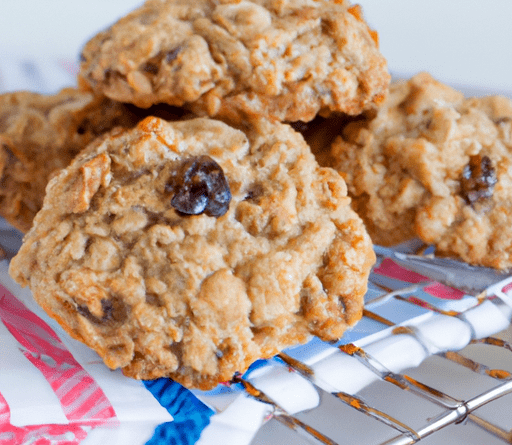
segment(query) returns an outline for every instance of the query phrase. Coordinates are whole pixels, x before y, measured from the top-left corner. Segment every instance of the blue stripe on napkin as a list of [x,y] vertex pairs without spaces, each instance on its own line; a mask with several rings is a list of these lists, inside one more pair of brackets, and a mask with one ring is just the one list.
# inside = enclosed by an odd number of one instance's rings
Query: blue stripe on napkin
[[192,445],[198,440],[200,435],[203,430],[210,422],[210,417],[215,413],[198,399],[188,390],[179,384],[167,378],[159,378],[161,379],[143,381],[145,386],[168,412],[173,416],[174,420],[160,425],[156,428],[153,436],[145,445]]

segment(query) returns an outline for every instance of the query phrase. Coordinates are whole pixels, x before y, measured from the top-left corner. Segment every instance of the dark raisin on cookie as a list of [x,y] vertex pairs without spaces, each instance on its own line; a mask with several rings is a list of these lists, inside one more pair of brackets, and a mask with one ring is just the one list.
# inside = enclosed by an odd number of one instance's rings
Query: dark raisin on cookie
[[153,75],[157,75],[160,69],[160,66],[165,55],[163,52],[159,52],[154,56],[146,61],[142,66],[141,69],[143,72],[148,73]]
[[173,186],[175,194],[171,200],[171,205],[179,212],[188,215],[198,215],[204,213],[209,216],[218,217],[223,215],[228,211],[231,198],[231,194],[228,182],[221,167],[213,159],[208,156],[200,156],[186,160],[183,164],[177,179]]
[[108,298],[101,299],[101,315],[94,314],[86,305],[77,305],[76,309],[78,313],[84,317],[92,323],[100,325],[102,324],[111,325],[126,322],[128,309],[118,298],[114,297],[107,299]]
[[152,75],[156,75],[158,74],[163,60],[165,63],[170,64],[177,58],[180,51],[181,51],[181,47],[179,46],[167,52],[160,52],[153,57],[148,60],[143,64],[141,68],[143,72],[148,73]]
[[506,117],[501,117],[494,120],[494,123],[497,125],[506,124],[510,122],[511,122],[512,118],[509,116],[504,116]]
[[461,181],[461,194],[468,205],[474,206],[475,203],[484,201],[491,197],[493,193],[494,187],[497,182],[496,172],[491,160],[488,156],[476,155],[470,157],[469,163],[463,169]]
[[[0,150],[0,154],[5,154],[6,162],[9,166],[15,163],[20,161],[11,149],[7,144],[2,144]],[[0,158],[1,160],[1,155]]]
[[252,184],[248,189],[245,196],[244,200],[250,201],[254,201],[257,203],[259,202],[259,198],[264,195],[265,191],[265,190],[262,184],[256,183],[258,184]]
[[158,65],[155,64],[150,62],[146,62],[142,68],[142,70],[150,74],[157,75],[159,70]]
[[102,317],[98,317],[91,312],[87,306],[83,305],[77,305],[77,312],[86,318],[90,321],[96,324],[102,324],[100,323],[108,322],[113,320],[113,306],[111,301],[106,299],[101,299],[101,306],[103,314]]
[[170,64],[171,63],[177,58],[179,53],[182,49],[181,45],[171,50],[166,53],[165,58],[166,63]]

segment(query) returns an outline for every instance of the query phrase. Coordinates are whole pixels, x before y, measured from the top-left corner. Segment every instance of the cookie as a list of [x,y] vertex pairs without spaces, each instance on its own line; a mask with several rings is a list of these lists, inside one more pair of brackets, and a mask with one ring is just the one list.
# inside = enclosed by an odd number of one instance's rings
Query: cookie
[[31,226],[33,218],[42,205],[46,185],[52,173],[68,165],[76,154],[97,136],[118,125],[129,126],[136,124],[136,116],[124,106],[105,98],[96,98],[92,94],[80,92],[71,88],[67,88],[54,95],[49,96],[28,92],[17,92],[0,95],[0,215],[22,232],[27,232]]
[[245,131],[206,117],[170,123],[150,116],[131,130],[116,131],[93,142],[66,168],[50,181],[43,206],[17,255],[10,263],[10,274],[21,286],[29,285],[36,301],[74,337],[96,350],[110,368],[120,368],[128,376],[145,380],[167,375],[186,386],[206,389],[231,378],[235,372],[244,372],[254,360],[272,356],[285,347],[307,341],[313,334],[330,341],[338,338],[361,317],[368,275],[375,258],[370,239],[359,217],[351,210],[344,180],[332,169],[319,167],[303,138],[288,125],[257,121]]
[[327,115],[335,111],[356,115],[381,103],[387,93],[389,78],[386,61],[379,51],[377,34],[368,28],[359,6],[352,6],[346,0],[241,0],[226,1],[202,0],[148,0],[142,6],[91,39],[85,46],[81,54],[79,85],[119,101],[133,103],[142,109],[158,102],[187,107],[198,115],[221,118],[234,122],[250,117],[261,116],[282,121],[311,121],[317,114]]
[[389,97],[374,120],[362,120],[349,124],[332,145],[331,161],[346,180],[355,209],[363,218],[374,243],[392,245],[417,236],[426,243],[435,245],[437,254],[459,258],[471,264],[508,270],[512,265],[512,112],[512,102],[507,98],[496,96],[466,98],[462,93],[435,80],[428,73],[421,73],[408,80],[395,83],[391,86]]

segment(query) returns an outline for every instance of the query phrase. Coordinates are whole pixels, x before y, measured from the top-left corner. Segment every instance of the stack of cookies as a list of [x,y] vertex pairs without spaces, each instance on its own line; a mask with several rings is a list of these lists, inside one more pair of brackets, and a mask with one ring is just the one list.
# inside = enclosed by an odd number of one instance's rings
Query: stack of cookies
[[[243,371],[257,358],[267,358],[314,335],[324,340],[336,340],[361,317],[368,276],[375,259],[371,238],[387,245],[418,236],[473,263],[486,263],[474,255],[462,256],[470,247],[457,240],[457,234],[468,235],[468,227],[488,230],[480,237],[497,251],[511,245],[497,235],[508,220],[499,197],[507,182],[507,144],[512,136],[512,108],[505,99],[465,100],[460,94],[424,75],[390,87],[386,61],[379,51],[377,34],[366,25],[360,8],[344,0],[147,0],[145,4],[91,39],[82,50],[77,89],[66,89],[52,97],[23,92],[0,96],[0,215],[25,234],[23,246],[10,265],[10,275],[23,286],[29,286],[36,301],[74,337],[96,350],[108,366],[135,378],[170,377],[186,386],[207,389]],[[492,266],[508,268],[506,260],[493,257]],[[451,213],[439,210],[447,204]]]

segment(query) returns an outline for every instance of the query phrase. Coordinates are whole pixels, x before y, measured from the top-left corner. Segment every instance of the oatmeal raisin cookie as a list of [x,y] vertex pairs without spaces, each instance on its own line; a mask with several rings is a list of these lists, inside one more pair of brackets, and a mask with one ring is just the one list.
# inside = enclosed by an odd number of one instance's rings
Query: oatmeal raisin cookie
[[318,114],[327,115],[334,111],[356,115],[381,103],[387,93],[389,78],[386,61],[379,51],[377,34],[368,28],[359,6],[352,6],[348,0],[221,0],[148,0],[143,5],[91,39],[82,50],[79,78],[80,86],[119,101],[132,103],[143,109],[158,102],[187,107],[197,114],[229,119],[233,122],[245,116],[262,116],[283,121],[310,121]]
[[428,73],[421,73],[406,81],[400,81],[391,86],[389,96],[376,118],[350,123],[332,145],[331,162],[346,180],[356,210],[363,218],[374,242],[385,245],[391,245],[417,236],[426,243],[435,245],[437,254],[457,257],[471,264],[503,269],[512,268],[512,101],[506,97],[494,96],[465,98],[463,94],[435,80]]
[[22,232],[27,232],[31,226],[33,218],[42,205],[46,185],[52,173],[68,165],[77,153],[97,136],[118,125],[129,126],[136,124],[135,115],[124,106],[105,98],[98,98],[89,93],[84,93],[71,88],[65,88],[55,95],[45,95],[29,92],[8,93],[0,95],[0,215]]
[[351,210],[344,180],[332,169],[319,167],[302,137],[288,125],[257,121],[250,129],[238,130],[214,119],[200,118],[172,123],[150,116],[130,130],[117,130],[93,142],[65,169],[51,179],[43,205],[17,256],[11,261],[10,274],[23,286],[29,285],[36,301],[74,337],[96,350],[110,368],[121,368],[126,375],[146,379],[168,376],[188,387],[209,388],[245,370],[255,359],[269,357],[288,346],[307,341],[312,334],[329,341],[338,338],[361,317],[368,275],[375,258],[370,240],[359,217]]

